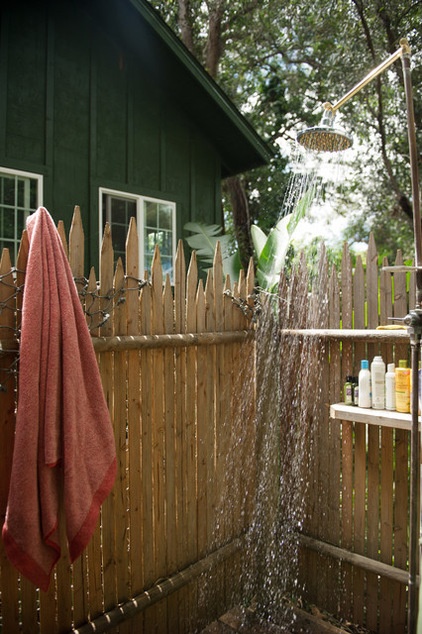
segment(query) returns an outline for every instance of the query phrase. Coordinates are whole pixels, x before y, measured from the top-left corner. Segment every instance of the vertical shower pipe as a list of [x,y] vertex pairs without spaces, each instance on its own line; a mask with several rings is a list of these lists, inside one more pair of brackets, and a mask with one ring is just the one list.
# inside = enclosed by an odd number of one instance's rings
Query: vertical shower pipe
[[408,606],[408,634],[415,634],[418,620],[418,596],[417,581],[418,555],[421,562],[421,538],[420,531],[421,523],[418,519],[418,502],[420,498],[420,440],[418,411],[419,407],[419,363],[421,347],[422,325],[422,233],[420,209],[420,197],[415,122],[414,117],[413,94],[410,66],[410,49],[405,39],[400,41],[403,50],[402,63],[406,102],[408,135],[412,190],[416,280],[416,301],[415,310],[410,312],[406,319],[409,327],[411,350],[412,394],[411,411],[412,417],[411,440],[410,497],[409,567]]
[[[408,326],[411,348],[412,382],[413,386],[411,408],[412,419],[411,432],[410,500],[408,611],[408,634],[415,634],[418,617],[417,576],[417,561],[422,562],[422,538],[421,529],[422,523],[418,517],[418,505],[420,501],[422,486],[420,480],[420,449],[421,443],[419,431],[418,400],[419,389],[418,372],[422,334],[422,236],[418,166],[413,100],[413,93],[410,69],[410,48],[406,39],[401,39],[399,49],[372,71],[360,82],[334,104],[325,103],[323,107],[331,112],[330,124],[325,123],[324,135],[332,124],[334,113],[365,86],[401,57],[405,90],[412,193],[416,280],[416,305],[402,321]],[[419,619],[419,634],[422,634],[422,613]],[[320,128],[310,128],[309,132],[320,133]],[[346,148],[338,146],[334,152]],[[317,145],[312,149],[319,149]]]
[[[418,371],[421,348],[422,328],[422,234],[420,204],[420,195],[418,169],[418,161],[411,75],[410,68],[410,48],[407,39],[401,39],[399,49],[370,73],[343,97],[333,105],[324,104],[334,112],[400,57],[402,61],[406,105],[412,193],[416,280],[416,301],[415,310],[410,311],[404,319],[410,336],[411,352],[412,395],[411,410],[412,419],[411,432],[410,500],[409,537],[409,573],[408,596],[408,634],[415,634],[418,618],[418,596],[417,579],[418,559],[422,562],[422,536],[420,532],[422,523],[418,517],[418,508],[422,487],[420,480],[420,439],[418,414],[419,388]],[[422,634],[422,614],[420,620],[420,634]]]

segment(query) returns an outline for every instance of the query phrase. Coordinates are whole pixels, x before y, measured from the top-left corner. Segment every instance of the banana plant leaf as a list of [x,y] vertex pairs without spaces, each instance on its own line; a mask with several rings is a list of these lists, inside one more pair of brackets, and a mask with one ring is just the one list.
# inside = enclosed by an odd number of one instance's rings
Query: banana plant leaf
[[293,212],[281,218],[267,236],[258,226],[254,225],[251,227],[252,237],[257,258],[257,280],[259,285],[267,290],[271,290],[277,285],[281,271],[285,265],[285,261],[290,242],[291,237],[299,222],[305,215],[311,204],[315,194],[315,188],[310,188],[302,197],[298,202]]
[[214,254],[217,242],[220,242],[223,264],[223,269],[224,275],[229,275],[232,281],[238,279],[241,266],[238,250],[233,253],[232,242],[230,236],[222,233],[222,227],[216,224],[208,225],[201,223],[193,222],[189,222],[184,225],[184,229],[193,233],[193,235],[186,237],[186,241],[192,249],[196,251],[197,256],[206,267],[211,267],[213,262]]

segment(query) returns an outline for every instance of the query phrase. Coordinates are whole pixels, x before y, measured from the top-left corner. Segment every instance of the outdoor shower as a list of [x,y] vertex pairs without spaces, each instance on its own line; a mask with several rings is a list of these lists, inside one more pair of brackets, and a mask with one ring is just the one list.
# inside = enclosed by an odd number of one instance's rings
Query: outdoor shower
[[[415,260],[413,269],[416,273],[416,298],[415,307],[402,321],[408,328],[411,347],[411,364],[412,386],[418,386],[418,369],[421,349],[422,327],[422,234],[420,208],[420,197],[415,124],[413,102],[413,94],[410,69],[410,49],[407,39],[402,39],[398,50],[372,71],[343,97],[334,104],[324,103],[324,113],[320,126],[306,129],[297,134],[297,141],[308,150],[335,152],[347,149],[352,145],[352,138],[341,129],[334,126],[335,112],[370,82],[401,57],[402,63],[406,105],[412,193]],[[413,388],[411,403],[411,453],[410,476],[410,520],[409,553],[408,612],[408,634],[416,632],[418,618],[417,581],[418,523],[418,499],[420,495],[420,442],[418,414],[419,390]],[[419,558],[422,554],[421,547],[422,541],[419,538]],[[422,633],[422,617],[420,627]]]

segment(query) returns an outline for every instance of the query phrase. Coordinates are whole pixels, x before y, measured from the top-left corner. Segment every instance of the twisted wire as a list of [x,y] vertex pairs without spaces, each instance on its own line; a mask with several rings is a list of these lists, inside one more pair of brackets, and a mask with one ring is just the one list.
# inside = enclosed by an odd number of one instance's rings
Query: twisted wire
[[[0,368],[0,392],[7,392],[9,386],[12,382],[14,390],[16,386],[16,378],[18,374],[21,310],[18,306],[18,296],[22,294],[24,289],[24,284],[16,285],[17,273],[25,273],[13,267],[8,273],[0,274],[0,286],[10,289],[10,293],[0,301],[0,317],[7,311],[13,313],[14,326],[6,324],[0,324],[0,357],[7,355],[12,355],[13,359],[7,367]],[[87,321],[88,329],[92,331],[103,327],[109,320],[114,310],[126,301],[125,293],[133,290],[138,292],[145,286],[151,283],[147,280],[143,280],[130,276],[124,276],[124,283],[128,280],[135,281],[136,285],[127,288],[124,284],[118,288],[112,288],[103,294],[100,289],[100,284],[96,281],[95,288],[90,289],[90,281],[84,277],[75,277],[74,279]]]

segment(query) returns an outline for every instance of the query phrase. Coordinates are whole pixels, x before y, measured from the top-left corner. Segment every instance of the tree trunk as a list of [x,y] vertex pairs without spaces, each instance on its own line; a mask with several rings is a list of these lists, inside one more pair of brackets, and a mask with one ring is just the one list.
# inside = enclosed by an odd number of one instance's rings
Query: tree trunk
[[[233,215],[233,222],[235,235],[238,245],[241,264],[246,272],[250,258],[253,254],[253,247],[250,228],[251,224],[248,201],[241,179],[237,177],[230,177],[223,183],[223,187],[229,198]],[[223,20],[227,0],[214,0],[208,3],[209,11],[208,34],[205,55],[205,66],[209,74],[215,79],[217,78],[220,60],[224,49]],[[191,52],[194,52],[194,41],[192,19],[190,8],[190,0],[178,0],[179,6],[178,20],[183,42]],[[244,11],[249,11],[256,7],[257,2],[255,1],[246,7]]]
[[251,235],[251,224],[248,201],[245,192],[241,179],[236,176],[225,179],[223,184],[224,190],[228,195],[230,200],[233,216],[233,221],[236,239],[238,244],[239,252],[242,268],[246,271],[248,267],[249,261],[253,254],[253,247]]
[[195,50],[193,36],[191,20],[190,4],[190,0],[179,0],[178,5],[179,9],[178,16],[178,22],[181,34],[181,38],[183,42],[188,49],[192,54],[195,54]]

